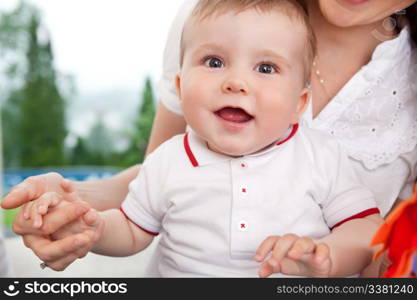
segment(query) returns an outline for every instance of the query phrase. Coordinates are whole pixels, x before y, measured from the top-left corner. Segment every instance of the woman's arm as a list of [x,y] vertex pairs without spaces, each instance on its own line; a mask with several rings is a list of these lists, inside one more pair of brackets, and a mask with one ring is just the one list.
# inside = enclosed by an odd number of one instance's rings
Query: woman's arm
[[320,240],[318,242],[326,243],[331,250],[330,253],[332,264],[331,277],[344,277],[359,273],[370,263],[373,255],[373,250],[370,244],[372,238],[376,231],[383,222],[383,220],[379,215],[375,214],[364,218],[351,220],[334,229],[331,234]]
[[[1,204],[2,208],[9,209],[18,207],[30,201],[38,198],[46,192],[55,192],[59,194],[68,192],[63,186],[71,187],[79,195],[81,199],[87,202],[94,208],[101,210],[120,207],[121,203],[127,194],[129,182],[138,175],[140,167],[134,166],[108,179],[73,183],[65,180],[61,175],[54,173],[37,176],[27,180],[15,187],[11,193],[5,197]],[[86,246],[79,246],[80,257],[90,248],[93,241],[92,236],[97,236],[97,229],[94,225],[94,217],[89,223],[88,213],[81,217],[85,213],[82,206],[72,203],[67,207],[58,209],[49,216],[59,221],[50,226],[51,232],[46,233],[41,230],[34,232],[32,227],[23,217],[20,211],[14,222],[14,227],[19,229],[18,234],[22,235],[26,245],[36,253],[44,249],[45,257],[49,257],[48,264],[55,264],[61,269],[72,263],[77,258],[69,254],[78,246],[67,247],[73,244],[76,232],[84,232],[89,229],[93,234],[86,236]],[[179,103],[176,98],[174,86],[174,79],[179,70],[179,50],[180,40],[183,24],[189,13],[194,6],[196,1],[185,1],[172,25],[171,31],[168,37],[164,55],[164,69],[159,92],[161,97],[147,150],[147,154],[156,149],[161,143],[175,135],[185,131],[185,122],[183,118],[170,110],[162,104],[165,97],[169,97],[168,103],[180,113]],[[59,240],[53,239],[50,234],[53,230],[58,230],[60,234]],[[74,213],[69,216],[69,206]],[[71,223],[69,219],[79,220]],[[66,255],[64,249],[69,249]]]
[[24,204],[39,198],[45,193],[50,192],[54,192],[60,195],[70,192],[75,192],[80,196],[83,201],[87,202],[94,208],[98,210],[102,210],[110,208],[119,207],[127,193],[129,182],[135,178],[139,171],[139,164],[126,170],[110,178],[98,180],[81,182],[70,182],[57,173],[49,173],[31,177],[14,187],[10,192],[3,200],[1,204],[2,208],[7,209],[11,209],[19,207]]
[[140,170],[140,165],[136,165],[119,173],[112,177],[105,179],[81,182],[74,182],[74,188],[82,200],[88,202],[94,209],[101,211],[119,207],[126,196],[128,192],[128,185],[138,174]]
[[[20,210],[14,221],[14,228],[16,233],[22,236],[27,247],[31,248],[37,255],[41,257],[55,270],[62,270],[76,259],[87,252],[97,234],[98,228],[93,217],[89,222],[80,216],[87,213],[82,204],[74,202],[63,208],[59,208],[51,212],[48,216],[54,222],[45,222],[50,224],[39,229],[34,229],[31,223],[24,219]],[[103,210],[119,207],[126,196],[128,191],[128,185],[137,175],[140,169],[139,164],[126,170],[110,178],[106,179],[82,182],[70,182],[57,173],[50,173],[29,178],[14,188],[2,201],[2,207],[6,209],[15,208],[40,197],[47,192],[55,192],[59,194],[70,192],[76,192],[82,200],[88,202],[94,209]],[[182,118],[170,111],[160,104],[154,124],[148,149],[148,153],[152,152],[159,144],[171,137],[184,131],[185,123]],[[77,233],[90,232],[88,235],[84,235],[85,243],[81,246],[68,247],[77,239]],[[57,230],[61,231],[58,240],[50,235]],[[74,249],[82,254],[74,256]]]
[[[373,260],[361,273],[361,277],[369,277],[374,278],[378,277],[385,272],[385,271],[390,264],[390,262],[387,257],[385,252],[384,254],[380,256],[377,260]],[[398,206],[406,200],[400,199],[402,198],[397,198],[391,209],[387,214],[387,216]]]
[[152,152],[161,144],[167,140],[174,136],[185,132],[186,123],[183,116],[178,115],[166,108],[162,101],[159,101],[159,103],[157,111],[153,125],[151,134],[147,149],[147,154]]
[[[110,178],[98,180],[81,182],[73,182],[71,190],[76,192],[83,201],[87,202],[94,208],[101,211],[102,210],[119,207],[127,194],[128,190],[128,185],[137,175],[140,169],[140,165],[136,165]],[[49,173],[42,175],[31,177],[14,187],[8,195],[3,200],[1,204],[4,209],[13,209],[38,198],[46,192],[54,192],[61,194],[66,192],[62,185],[69,185],[62,176],[57,173]],[[152,152],[162,143],[173,136],[181,133],[185,131],[185,122],[183,118],[170,111],[162,104],[160,104],[156,115],[148,148],[147,153]]]
[[[89,203],[94,208],[100,211],[120,207],[120,205],[128,193],[128,185],[137,175],[140,170],[140,166],[136,165],[108,179],[80,182],[75,182],[75,190],[83,200]],[[175,135],[185,132],[186,124],[184,118],[170,111],[160,102],[158,107],[151,134],[147,150],[147,154],[152,152],[161,144]]]

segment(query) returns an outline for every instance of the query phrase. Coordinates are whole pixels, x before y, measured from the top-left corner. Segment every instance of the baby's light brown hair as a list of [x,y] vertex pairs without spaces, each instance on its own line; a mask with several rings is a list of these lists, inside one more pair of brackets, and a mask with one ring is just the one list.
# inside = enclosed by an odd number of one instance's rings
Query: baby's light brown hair
[[[200,0],[195,7],[190,16],[190,18],[196,18],[196,20],[202,20],[214,15],[220,15],[232,11],[238,13],[250,9],[255,9],[261,12],[269,12],[273,10],[278,10],[291,18],[300,22],[306,29],[306,54],[303,58],[304,68],[304,82],[306,85],[310,82],[312,65],[316,52],[316,40],[306,12],[300,2],[295,0]],[[180,62],[180,66],[182,66],[183,62],[185,47],[183,37],[181,39]]]

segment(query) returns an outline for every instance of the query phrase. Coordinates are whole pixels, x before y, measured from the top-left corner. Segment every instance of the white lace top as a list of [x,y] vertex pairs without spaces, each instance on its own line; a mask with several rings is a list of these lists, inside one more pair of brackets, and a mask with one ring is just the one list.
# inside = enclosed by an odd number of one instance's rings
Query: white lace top
[[[397,38],[380,44],[374,52],[371,61],[360,70],[340,91],[315,119],[313,119],[311,103],[304,116],[304,120],[309,126],[327,132],[337,138],[346,150],[353,165],[361,181],[374,193],[378,205],[383,215],[387,213],[397,198],[407,199],[411,195],[416,177],[417,146],[417,51],[412,51],[409,30],[405,28]],[[176,113],[181,115],[181,109],[175,90],[174,79],[179,70],[179,60],[180,38],[184,23],[196,3],[196,0],[187,0],[180,9],[170,31],[164,54],[164,71],[158,86],[158,94],[159,98],[167,108]]]
[[364,184],[371,188],[375,195],[380,209],[384,215],[391,207],[397,197],[407,199],[412,192],[416,176],[417,148],[417,51],[412,51],[409,31],[406,27],[397,38],[380,44],[374,52],[371,61],[356,74],[351,79],[313,121],[311,104],[304,118],[311,127],[327,132],[337,138],[344,147]]

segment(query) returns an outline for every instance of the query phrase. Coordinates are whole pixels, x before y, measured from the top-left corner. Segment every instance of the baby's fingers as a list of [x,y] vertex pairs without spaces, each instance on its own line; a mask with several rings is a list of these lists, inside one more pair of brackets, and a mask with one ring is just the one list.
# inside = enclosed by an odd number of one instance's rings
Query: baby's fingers
[[265,259],[268,254],[272,251],[275,245],[280,238],[279,236],[270,236],[264,240],[258,248],[256,252],[255,259],[256,261],[261,262]]
[[296,260],[300,259],[303,255],[312,254],[313,254],[316,248],[316,245],[312,239],[307,237],[302,237],[296,241],[288,253],[288,257],[292,259]]
[[265,278],[269,276],[274,273],[274,267],[271,266],[268,261],[264,261],[261,265],[258,271],[258,276],[261,278]]
[[275,268],[277,268],[281,262],[287,255],[289,251],[293,246],[295,243],[299,238],[299,237],[293,234],[287,234],[282,237],[279,240],[275,245],[270,259],[269,258],[269,263]]
[[43,215],[47,213],[49,208],[56,207],[54,206],[58,205],[63,198],[60,194],[53,192],[48,192],[43,195],[36,203],[37,208],[39,214]]
[[30,210],[30,216],[33,221],[33,225],[36,229],[41,227],[43,222],[42,219],[42,215],[45,215],[48,211],[48,209],[55,206],[59,204],[62,198],[63,197],[54,192],[48,192],[43,195],[37,200],[34,202]]
[[318,265],[320,265],[328,259],[330,259],[330,249],[328,245],[323,243],[321,243],[317,245],[315,252],[314,259],[314,263]]
[[29,220],[30,218],[31,206],[32,208],[33,202],[29,202],[25,204],[24,205],[22,208],[23,217],[25,220]]

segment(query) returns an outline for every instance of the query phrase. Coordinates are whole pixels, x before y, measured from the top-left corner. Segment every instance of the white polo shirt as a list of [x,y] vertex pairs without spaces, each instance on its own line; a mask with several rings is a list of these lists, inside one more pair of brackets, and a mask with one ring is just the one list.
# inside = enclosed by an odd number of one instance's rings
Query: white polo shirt
[[[309,108],[303,116],[303,121],[310,127],[333,135],[341,144],[347,153],[351,163],[357,174],[360,181],[373,192],[378,206],[384,216],[388,213],[397,198],[407,199],[412,195],[417,175],[417,50],[412,48],[409,28],[404,28],[399,36],[394,39],[381,43],[375,50],[369,63],[361,68],[314,119],[311,105],[314,100],[314,94]],[[163,72],[157,87],[158,99],[172,112],[182,115],[181,107],[175,88],[175,77],[180,71],[179,59],[181,34],[186,20],[198,1],[194,0],[185,0],[173,22],[167,40],[163,60]]]
[[326,135],[311,129],[294,126],[283,139],[260,153],[235,158],[213,152],[208,149],[205,142],[192,132],[174,137],[162,145],[146,159],[137,178],[129,185],[129,193],[122,205],[122,210],[130,220],[148,232],[162,235],[147,273],[153,277],[256,277],[260,265],[253,258],[262,241],[270,235],[281,235],[292,233],[317,239],[329,234],[331,228],[351,218],[363,217],[378,212],[372,193],[359,184],[349,161],[337,142]]

